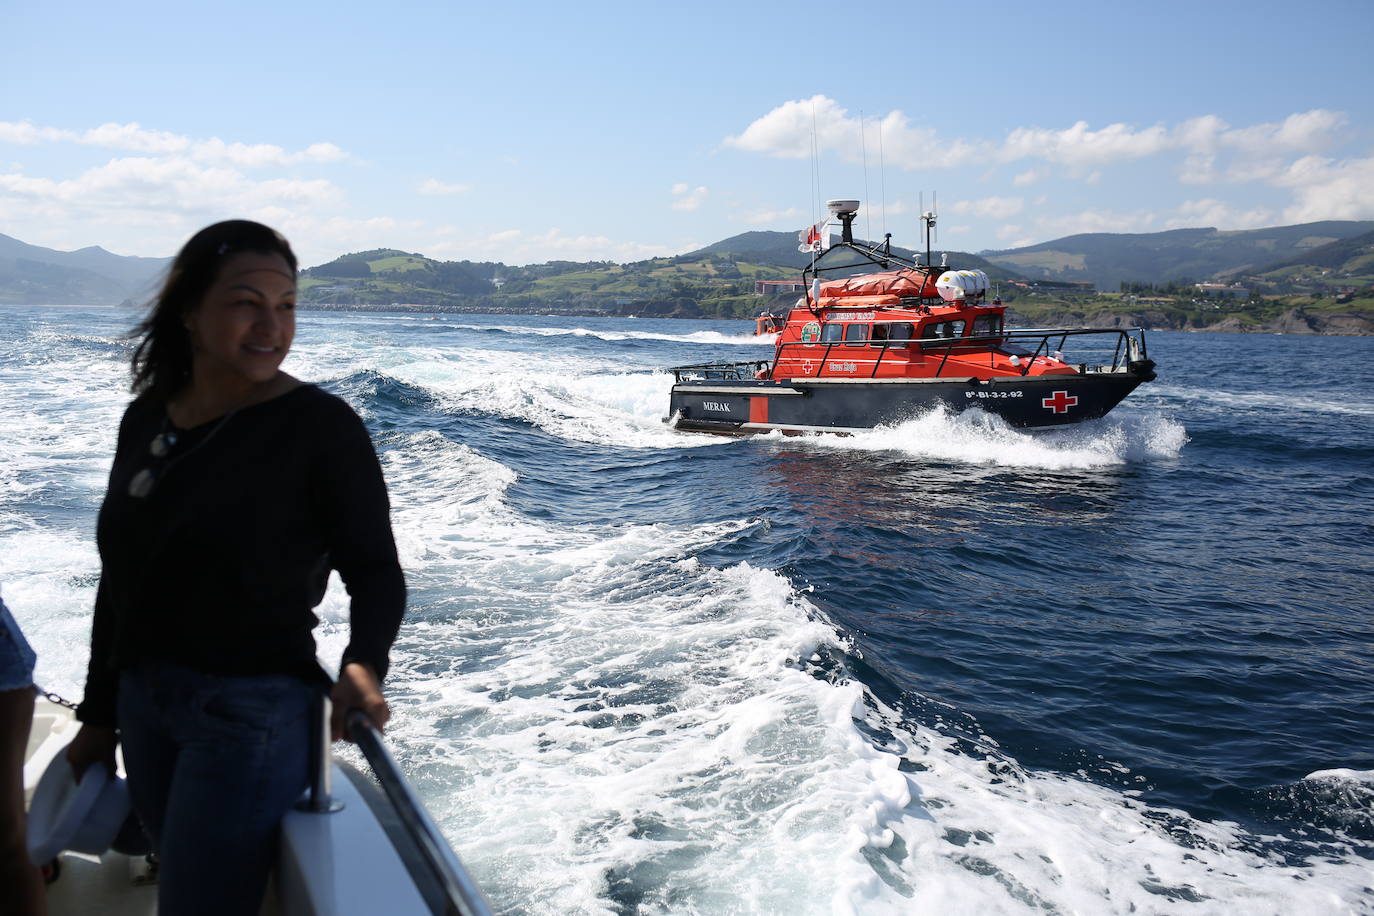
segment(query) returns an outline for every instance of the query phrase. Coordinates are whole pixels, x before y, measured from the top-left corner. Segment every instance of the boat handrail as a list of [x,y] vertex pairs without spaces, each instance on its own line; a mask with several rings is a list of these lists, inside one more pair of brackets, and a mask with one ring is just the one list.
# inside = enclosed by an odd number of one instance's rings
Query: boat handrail
[[755,360],[742,362],[701,364],[673,367],[667,370],[674,373],[675,383],[691,380],[726,380],[733,381],[758,379],[758,373],[769,368],[771,364],[769,360]]
[[[1038,341],[1034,351],[1025,362],[1021,375],[1027,375],[1035,357],[1057,350],[1062,351],[1068,338],[1111,335],[1115,339],[1110,363],[1093,367],[1091,371],[1113,373],[1132,371],[1132,364],[1139,360],[1148,361],[1144,329],[1134,328],[1028,328],[1006,329],[990,334],[945,338],[921,338],[854,341],[777,341],[774,361],[760,360],[742,362],[701,364],[670,368],[676,382],[722,380],[739,381],[760,379],[759,373],[771,368],[783,357],[797,358],[796,351],[801,347],[806,359],[816,360],[822,367],[828,362],[836,348],[854,347],[856,357],[862,352],[880,349],[868,377],[876,377],[878,365],[889,350],[918,346],[921,350],[944,351],[934,377],[941,377],[952,351],[959,349],[973,349],[987,346],[990,354],[1007,341]],[[1088,363],[1081,362],[1080,372],[1090,372]],[[1056,338],[1057,346],[1051,348],[1050,341]],[[816,357],[816,348],[825,349]]]
[[403,827],[409,835],[447,897],[445,913],[455,916],[492,916],[490,906],[427,811],[382,740],[381,732],[367,715],[360,710],[354,709],[345,717],[348,736],[355,742],[392,805]]
[[[823,367],[837,345],[855,348],[854,357],[858,356],[861,346],[869,350],[881,348],[869,377],[876,377],[877,367],[888,350],[916,346],[923,350],[943,351],[943,356],[935,373],[936,378],[941,375],[952,351],[963,348],[974,349],[989,345],[989,353],[1008,340],[1038,341],[1035,351],[1026,362],[1021,374],[1026,375],[1035,356],[1051,354],[1050,340],[1058,337],[1058,350],[1063,350],[1065,341],[1071,337],[1112,335],[1115,339],[1111,362],[1097,371],[1128,372],[1133,359],[1147,359],[1143,328],[1055,328],[1051,329],[1004,329],[992,334],[945,338],[920,338],[885,340],[878,344],[871,341],[778,341],[776,358],[799,358],[794,354],[798,348],[808,348],[806,358],[815,360]],[[696,370],[721,369],[720,365],[679,368]],[[825,347],[819,357],[813,356],[817,347]]]

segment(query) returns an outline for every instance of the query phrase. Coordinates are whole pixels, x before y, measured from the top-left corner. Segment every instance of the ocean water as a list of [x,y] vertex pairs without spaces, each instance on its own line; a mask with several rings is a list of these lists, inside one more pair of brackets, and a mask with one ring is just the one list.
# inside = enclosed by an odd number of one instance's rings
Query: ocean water
[[[768,355],[743,322],[304,312],[288,369],[349,399],[372,429],[392,492],[394,527],[412,591],[408,616],[393,656],[391,745],[450,839],[499,912],[541,914],[1374,913],[1374,339],[1155,333],[1148,339],[1161,376],[1103,420],[1041,434],[1012,430],[979,414],[929,416],[860,436],[722,438],[673,432],[663,425],[672,365]],[[93,527],[126,394],[129,313],[111,308],[0,307],[0,577],[5,597],[39,653],[39,682],[69,697],[80,696],[98,567]],[[336,660],[346,638],[347,598],[336,581],[321,608],[321,654]]]

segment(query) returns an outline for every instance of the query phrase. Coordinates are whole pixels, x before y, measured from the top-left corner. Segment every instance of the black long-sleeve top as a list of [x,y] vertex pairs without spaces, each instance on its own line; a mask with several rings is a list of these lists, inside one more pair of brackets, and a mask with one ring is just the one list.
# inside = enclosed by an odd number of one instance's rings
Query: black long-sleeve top
[[[350,639],[341,663],[365,661],[383,678],[405,605],[405,584],[393,540],[385,482],[366,428],[346,402],[311,385],[301,385],[285,394],[177,434],[176,445],[163,460],[150,455],[150,442],[169,427],[164,404],[145,396],[131,402],[121,422],[108,491],[98,516],[97,541],[102,567],[93,623],[91,661],[78,719],[92,724],[114,726],[118,672],[147,661],[165,661],[216,675],[292,674],[324,684],[328,681],[315,656],[313,607],[322,599],[330,569],[338,569],[350,595]],[[140,500],[129,495],[130,480],[150,466],[158,475],[152,494]]]

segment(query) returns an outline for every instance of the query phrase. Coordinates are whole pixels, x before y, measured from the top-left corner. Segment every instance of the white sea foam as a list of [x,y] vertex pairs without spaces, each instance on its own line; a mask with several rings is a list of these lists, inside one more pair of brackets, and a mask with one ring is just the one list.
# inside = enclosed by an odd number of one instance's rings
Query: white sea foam
[[364,370],[373,370],[426,391],[448,411],[470,410],[521,420],[572,441],[636,448],[685,448],[722,444],[712,437],[685,436],[670,429],[663,421],[673,377],[661,371],[607,372],[605,363],[563,353],[522,359],[509,353],[468,347],[391,349],[383,354],[361,356],[358,351],[335,341],[300,348],[292,357],[304,377],[339,378]]
[[607,341],[618,341],[635,340],[698,344],[715,344],[771,347],[777,336],[757,336],[751,333],[729,334],[713,331],[699,331],[686,334],[678,334],[586,328],[566,328],[539,326],[505,325],[441,324],[434,327],[470,331],[497,331],[514,335],[552,337],[570,336],[594,338]]
[[1296,390],[1290,385],[1282,393],[1254,389],[1238,391],[1212,387],[1192,387],[1161,385],[1150,394],[1187,404],[1190,409],[1277,411],[1324,415],[1374,416],[1374,402],[1365,391],[1322,384],[1307,391]]
[[782,576],[742,564],[715,570],[691,558],[697,550],[739,537],[753,524],[745,519],[694,526],[543,528],[505,506],[510,472],[464,448],[419,435],[388,458],[403,553],[433,580],[447,580],[442,595],[403,636],[392,681],[398,713],[391,733],[438,818],[498,907],[534,913],[690,912],[894,913],[1073,912],[1114,913],[1357,912],[1365,878],[1358,864],[1336,861],[1294,867],[1249,850],[1254,840],[1232,825],[1202,823],[1070,776],[1029,772],[1005,756],[971,757],[938,731],[904,724],[856,682],[819,677],[807,669],[822,654],[845,654],[845,642]]
[[770,436],[778,446],[846,452],[886,452],[969,464],[1052,470],[1102,468],[1134,462],[1176,459],[1188,440],[1182,424],[1153,413],[1121,408],[1104,418],[1060,428],[1033,430],[1015,429],[1000,418],[976,409],[955,414],[941,407],[902,424],[845,436],[826,434],[796,438]]

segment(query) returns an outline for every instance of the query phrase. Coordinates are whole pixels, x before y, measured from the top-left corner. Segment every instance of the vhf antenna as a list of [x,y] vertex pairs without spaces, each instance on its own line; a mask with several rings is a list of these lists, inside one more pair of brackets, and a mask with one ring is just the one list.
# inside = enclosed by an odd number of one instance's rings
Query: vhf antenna
[[932,241],[932,235],[936,235],[937,212],[938,206],[935,192],[932,192],[932,207],[930,211],[925,211],[923,191],[920,196],[921,218],[924,226],[926,245],[926,253],[925,266],[929,267],[933,266],[931,247]]

